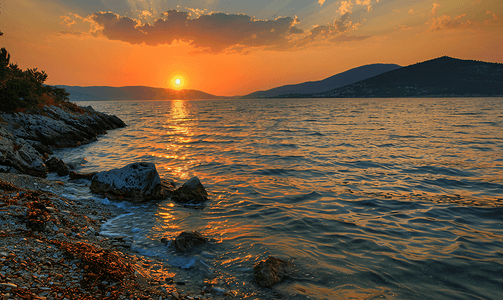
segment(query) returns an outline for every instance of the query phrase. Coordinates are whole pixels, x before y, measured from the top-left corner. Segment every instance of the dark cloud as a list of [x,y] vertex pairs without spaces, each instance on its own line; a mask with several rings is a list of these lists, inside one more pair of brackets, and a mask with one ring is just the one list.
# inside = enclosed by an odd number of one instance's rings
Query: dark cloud
[[109,12],[94,13],[91,17],[101,28],[101,33],[109,39],[122,41],[134,44],[145,44],[150,45],[171,44],[176,41],[187,42],[200,50],[212,52],[232,51],[234,47],[237,49],[251,47],[272,46],[286,43],[289,36],[304,32],[294,26],[299,20],[289,17],[281,17],[274,20],[258,20],[243,14],[236,14],[214,13],[200,16],[191,20],[188,13],[174,10],[169,10],[151,24],[143,23],[134,19]]
[[371,37],[372,36],[367,36],[359,35],[361,36],[356,35],[356,36],[351,35],[340,34],[342,35],[338,35],[330,39],[329,41],[335,43],[342,42],[346,42],[359,41],[364,40]]
[[268,50],[280,51],[301,48],[316,42],[324,42],[333,43],[337,42],[358,41],[368,37],[346,35],[352,28],[352,24],[349,20],[349,13],[345,14],[331,24],[323,25],[318,25],[306,32],[296,27],[299,21],[296,17],[279,17],[273,20],[259,20],[244,14],[234,14],[218,13],[202,14],[195,18],[190,18],[190,13],[174,10],[170,10],[161,14],[159,18],[149,23],[110,12],[101,12],[95,13],[85,19],[94,23],[93,35],[101,34],[111,40],[117,40],[133,44],[144,44],[154,46],[164,44],[172,44],[176,42],[187,42],[195,48],[195,53],[216,53],[229,52],[248,53],[251,49],[261,47]]
[[87,35],[87,33],[79,31],[61,31],[57,33],[57,35],[62,36],[66,35],[77,36],[79,37]]
[[303,38],[299,40],[296,44],[297,47],[301,47],[314,42],[321,37],[324,40],[330,39],[330,41],[335,41],[334,38],[348,31],[349,27],[350,27],[351,23],[347,21],[349,17],[349,13],[344,13],[346,14],[342,15],[340,20],[334,20],[333,25],[319,25],[310,30],[308,34]]

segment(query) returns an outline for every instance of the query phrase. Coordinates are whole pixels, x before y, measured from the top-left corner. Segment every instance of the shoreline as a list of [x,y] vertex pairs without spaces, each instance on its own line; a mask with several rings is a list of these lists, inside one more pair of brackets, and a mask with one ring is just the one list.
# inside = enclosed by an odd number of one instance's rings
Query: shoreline
[[[65,183],[23,174],[0,173],[0,239],[0,296],[4,299],[15,299],[21,297],[32,299],[72,299],[76,297],[86,299],[223,299],[238,296],[225,293],[221,295],[211,293],[211,289],[192,280],[190,271],[171,266],[164,262],[142,255],[131,250],[131,241],[122,237],[108,238],[99,234],[101,225],[108,220],[121,214],[118,210],[92,201],[75,199],[69,200],[42,189],[50,188],[59,191],[63,191]],[[40,189],[30,189],[34,186]]]
[[46,163],[52,154],[51,148],[74,147],[91,142],[109,130],[127,126],[118,117],[97,112],[91,107],[81,108],[85,113],[78,113],[47,105],[36,114],[12,113],[0,113],[0,299],[220,299],[236,295],[211,293],[213,284],[192,280],[193,275],[190,271],[170,266],[161,259],[145,256],[130,249],[134,241],[126,237],[109,237],[100,235],[101,226],[109,220],[124,213],[120,209],[87,199],[65,198],[65,185],[63,181],[46,179],[47,172],[53,172]]

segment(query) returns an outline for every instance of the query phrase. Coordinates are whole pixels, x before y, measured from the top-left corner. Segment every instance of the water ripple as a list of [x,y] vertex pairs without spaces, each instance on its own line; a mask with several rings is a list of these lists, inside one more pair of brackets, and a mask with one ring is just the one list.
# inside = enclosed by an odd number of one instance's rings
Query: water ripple
[[[501,132],[503,121],[503,98],[468,99],[323,99],[186,101],[102,102],[83,103],[101,111],[117,114],[129,127],[111,131],[96,142],[71,150],[61,150],[57,153],[67,162],[88,160],[81,168],[85,172],[112,169],[139,160],[154,162],[162,177],[171,178],[180,183],[195,175],[199,176],[210,195],[210,201],[197,210],[167,200],[143,205],[120,204],[133,215],[109,221],[106,230],[134,238],[134,249],[165,260],[175,266],[217,270],[248,282],[252,280],[251,268],[256,261],[271,255],[292,260],[296,270],[290,279],[276,286],[275,294],[288,299],[499,299],[503,291],[503,140]],[[213,241],[191,256],[182,255],[159,241],[163,238],[172,239],[183,230],[198,230]]]

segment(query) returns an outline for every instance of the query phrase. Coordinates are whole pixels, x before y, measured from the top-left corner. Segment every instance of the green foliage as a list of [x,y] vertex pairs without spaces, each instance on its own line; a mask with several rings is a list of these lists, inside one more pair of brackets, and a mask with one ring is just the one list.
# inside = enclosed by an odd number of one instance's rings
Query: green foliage
[[64,89],[48,86],[43,84],[47,79],[47,74],[43,71],[38,71],[36,68],[23,71],[15,64],[10,63],[10,55],[4,47],[0,51],[0,111],[13,112],[11,111],[26,109],[48,105],[60,104],[69,100],[69,94]]

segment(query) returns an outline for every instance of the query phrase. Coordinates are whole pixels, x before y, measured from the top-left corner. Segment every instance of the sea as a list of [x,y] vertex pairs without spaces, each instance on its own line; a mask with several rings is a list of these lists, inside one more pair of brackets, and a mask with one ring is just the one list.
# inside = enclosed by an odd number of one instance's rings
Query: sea
[[[132,250],[201,277],[220,276],[232,293],[254,299],[253,294],[237,293],[246,285],[267,291],[270,298],[285,299],[503,299],[503,98],[474,98],[337,99],[263,99],[76,102],[80,106],[92,106],[95,110],[116,115],[126,122],[127,127],[110,131],[94,142],[75,148],[57,150],[54,154],[82,173],[111,170],[135,162],[154,162],[161,177],[181,184],[196,175],[209,193],[209,200],[201,206],[184,206],[169,199],[138,204],[111,200],[89,193],[89,181],[60,178],[76,190],[70,197],[83,197],[122,209],[123,214],[103,224],[101,234],[127,236],[134,240]],[[253,265],[271,255],[292,262],[294,267],[289,277],[270,289],[254,286]],[[183,231],[198,231],[209,239],[209,243],[184,254],[178,253],[172,243],[162,243],[179,235]]]

